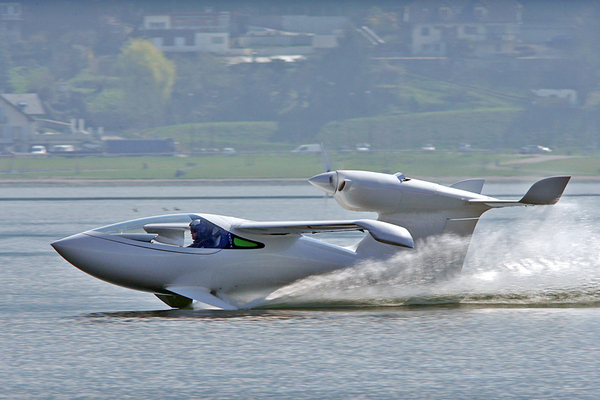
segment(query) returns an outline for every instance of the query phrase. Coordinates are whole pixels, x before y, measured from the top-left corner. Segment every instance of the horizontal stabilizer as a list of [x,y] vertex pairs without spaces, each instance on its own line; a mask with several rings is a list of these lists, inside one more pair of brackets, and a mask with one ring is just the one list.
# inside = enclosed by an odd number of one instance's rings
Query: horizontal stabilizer
[[571,177],[569,176],[560,176],[543,179],[534,184],[520,201],[520,203],[536,205],[549,205],[556,204],[562,195],[563,192]]
[[468,201],[471,203],[482,203],[494,208],[514,206],[541,205],[551,205],[556,204],[562,195],[571,177],[569,176],[557,176],[543,179],[535,183],[520,200],[500,200],[492,198],[482,199],[472,199]]
[[349,221],[308,221],[256,222],[246,221],[232,227],[237,231],[251,234],[266,235],[280,235],[329,232],[364,230],[368,231],[375,240],[384,243],[403,247],[414,248],[414,242],[412,237],[408,230],[400,226],[394,225],[386,222],[374,220],[351,220]]
[[227,310],[237,310],[237,307],[236,307],[213,295],[212,295],[208,289],[202,287],[190,286],[166,286],[165,289],[176,294],[192,299],[196,300],[200,302],[220,309]]

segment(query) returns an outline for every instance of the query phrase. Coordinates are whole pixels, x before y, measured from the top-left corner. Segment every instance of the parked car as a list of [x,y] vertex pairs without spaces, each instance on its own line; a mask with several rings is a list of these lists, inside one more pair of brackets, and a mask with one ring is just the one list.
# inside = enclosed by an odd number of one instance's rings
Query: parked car
[[553,151],[550,148],[542,146],[536,145],[529,145],[521,148],[519,152],[522,154],[547,154]]
[[61,153],[66,152],[71,152],[75,151],[75,149],[73,145],[54,145],[51,150],[51,152]]
[[303,144],[305,145],[298,146],[296,149],[292,150],[292,153],[311,154],[316,154],[320,153],[324,150],[323,149],[321,144]]
[[45,146],[41,145],[33,145],[32,147],[31,145],[30,153],[36,155],[43,155],[47,154],[47,151]]
[[359,143],[358,145],[357,143],[356,150],[359,152],[369,152],[371,147],[370,144],[366,143]]

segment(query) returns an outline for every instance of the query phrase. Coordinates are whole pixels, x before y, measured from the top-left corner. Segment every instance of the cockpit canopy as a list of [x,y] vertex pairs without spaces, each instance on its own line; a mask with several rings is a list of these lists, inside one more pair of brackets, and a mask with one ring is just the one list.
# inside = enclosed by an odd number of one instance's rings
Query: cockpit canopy
[[[95,229],[93,231],[125,239],[142,242],[163,244],[181,247],[227,249],[254,249],[263,248],[264,244],[251,240],[243,238],[229,231],[230,225],[224,218],[209,214],[174,214],[133,220],[119,223]],[[201,221],[203,228],[201,232],[202,236],[194,240],[190,231],[190,225],[195,221]]]

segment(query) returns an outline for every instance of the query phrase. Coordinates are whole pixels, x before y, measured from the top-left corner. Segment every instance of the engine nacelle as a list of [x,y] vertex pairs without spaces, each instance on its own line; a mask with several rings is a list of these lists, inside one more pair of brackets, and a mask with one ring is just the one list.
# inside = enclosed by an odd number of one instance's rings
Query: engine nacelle
[[400,189],[400,181],[397,176],[386,174],[362,171],[335,171],[317,175],[308,181],[315,186],[328,193],[333,195],[337,202],[344,208],[355,211],[365,211],[383,213],[393,213],[398,209],[402,196],[402,192]]
[[311,184],[332,195],[341,206],[349,210],[375,212],[382,214],[392,214],[400,211],[404,213],[431,210],[449,209],[466,206],[465,198],[459,190],[424,181],[413,179],[407,179],[401,172],[395,175],[362,171],[335,171],[318,175],[308,180]]

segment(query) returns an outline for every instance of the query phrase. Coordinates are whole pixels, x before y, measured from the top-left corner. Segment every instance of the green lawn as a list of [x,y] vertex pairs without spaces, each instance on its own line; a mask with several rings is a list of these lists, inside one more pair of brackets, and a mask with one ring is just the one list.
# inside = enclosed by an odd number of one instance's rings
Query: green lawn
[[[236,156],[223,156],[219,155],[187,157],[105,157],[67,158],[0,158],[0,179],[19,179],[54,178],[58,177],[98,179],[219,179],[286,178],[306,178],[322,172],[324,168],[321,157],[317,155],[298,155],[286,153],[273,154],[240,154]],[[485,153],[449,153],[439,152],[425,153],[413,152],[373,153],[338,153],[330,155],[332,169],[356,169],[394,173],[400,171],[411,177],[447,177],[542,176],[561,174],[600,177],[600,156],[562,158],[556,157],[537,159],[528,156]]]
[[270,139],[275,133],[278,127],[276,122],[245,122],[199,123],[194,123],[162,127],[146,132],[146,136],[150,137],[171,138],[178,144],[178,148],[189,153],[192,149],[233,147],[239,150],[256,151],[267,149],[272,151],[289,149],[289,144],[271,142]]

